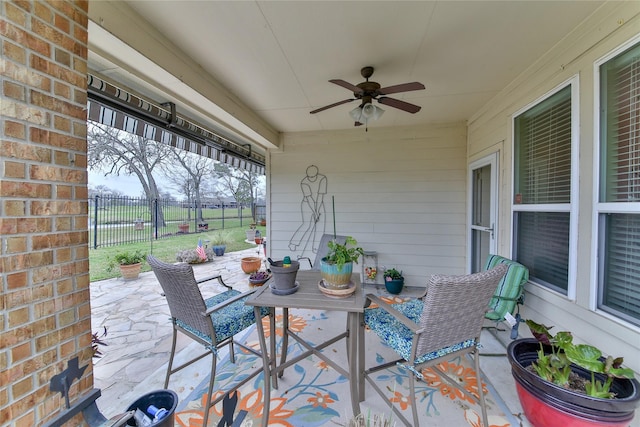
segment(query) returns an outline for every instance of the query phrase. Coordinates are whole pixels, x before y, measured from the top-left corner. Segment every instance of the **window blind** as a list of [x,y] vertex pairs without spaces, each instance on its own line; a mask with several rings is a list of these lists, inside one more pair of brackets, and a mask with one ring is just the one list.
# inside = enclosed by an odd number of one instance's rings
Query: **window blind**
[[602,66],[601,79],[603,114],[602,129],[604,169],[601,175],[604,180],[601,186],[601,200],[608,202],[640,201],[640,46],[636,48]]
[[603,274],[600,298],[600,308],[618,315],[635,324],[640,324],[640,215],[634,214],[610,214],[606,216],[604,251],[603,252],[605,269]]
[[571,179],[571,86],[568,86],[515,119],[515,129],[517,141],[516,150],[516,169],[517,173],[516,190],[519,204],[570,203]]
[[[608,61],[600,67],[601,147],[600,201],[611,203],[636,203],[640,201],[640,45],[636,45]],[[600,254],[598,296],[598,308],[636,325],[640,325],[640,211],[623,213],[608,212],[609,207],[599,209],[600,222],[599,247]]]
[[[514,120],[514,171],[515,175],[514,220],[514,258],[529,268],[531,280],[535,282],[564,294],[568,294],[570,215],[571,190],[572,108],[571,85],[568,85],[518,116]],[[562,204],[567,205],[562,212],[548,212],[548,204]],[[519,205],[528,205],[526,210],[519,211]]]
[[517,239],[515,249],[517,261],[528,267],[530,272],[530,280],[545,285],[566,295],[568,288],[569,240],[570,214],[562,212],[516,212]]

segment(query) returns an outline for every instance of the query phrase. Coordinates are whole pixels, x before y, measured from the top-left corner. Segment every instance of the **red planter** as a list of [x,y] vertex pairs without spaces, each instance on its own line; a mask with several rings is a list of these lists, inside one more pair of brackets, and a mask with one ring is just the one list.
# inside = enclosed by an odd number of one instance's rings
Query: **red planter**
[[[512,367],[512,374],[516,382],[516,387],[520,401],[526,416],[533,427],[628,427],[634,416],[634,412],[640,403],[640,384],[637,380],[615,379],[612,388],[617,395],[617,399],[608,399],[596,398],[565,389],[542,379],[525,368],[537,359],[538,341],[534,339],[522,339],[511,342],[507,350],[507,355]],[[590,377],[590,373],[579,367],[573,366],[572,370],[582,376]]]

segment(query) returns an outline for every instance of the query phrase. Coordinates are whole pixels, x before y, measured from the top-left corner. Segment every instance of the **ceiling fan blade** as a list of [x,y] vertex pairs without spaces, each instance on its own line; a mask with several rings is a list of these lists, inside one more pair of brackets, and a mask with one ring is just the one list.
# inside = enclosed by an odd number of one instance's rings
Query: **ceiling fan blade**
[[314,114],[325,110],[333,107],[347,103],[352,101],[356,99],[347,99],[322,107],[317,109],[310,112],[310,114]]
[[378,98],[378,102],[382,104],[386,105],[411,113],[416,113],[421,110],[421,107],[416,105],[405,102],[397,99],[385,97],[380,97],[382,98]]
[[426,89],[424,85],[418,82],[412,82],[410,83],[406,83],[387,87],[379,89],[377,92],[382,95],[386,95],[394,93],[405,92],[410,91],[421,90]]
[[354,126],[361,126],[364,124],[358,121],[356,121],[355,123],[354,121]]
[[330,82],[345,88],[357,94],[359,94],[363,93],[363,90],[357,86],[340,79],[333,79],[328,81]]

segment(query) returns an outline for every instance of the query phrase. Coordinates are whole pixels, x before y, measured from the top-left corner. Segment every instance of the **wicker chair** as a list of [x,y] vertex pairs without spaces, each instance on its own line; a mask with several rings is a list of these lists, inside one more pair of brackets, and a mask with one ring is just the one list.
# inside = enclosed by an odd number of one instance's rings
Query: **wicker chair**
[[309,263],[311,270],[320,270],[320,260],[327,256],[329,248],[328,247],[328,242],[335,239],[339,244],[345,244],[347,236],[328,234],[323,234],[319,243],[315,259],[312,265],[311,260],[309,257],[298,257],[297,260],[299,261],[305,258]]
[[[199,288],[199,284],[218,277],[212,277],[197,281],[194,276],[192,267],[187,264],[170,264],[162,262],[150,255],[146,258],[154,272],[162,288],[170,310],[173,327],[173,342],[164,387],[167,389],[171,375],[210,354],[212,358],[211,372],[207,400],[204,410],[203,426],[207,425],[210,408],[224,398],[224,396],[211,400],[216,373],[217,352],[225,345],[229,345],[229,355],[231,362],[235,364],[234,344],[262,358],[261,353],[234,340],[235,335],[256,323],[253,307],[244,305],[244,301],[254,290],[244,293],[234,290],[220,281],[228,290],[205,300]],[[186,335],[204,346],[207,351],[174,368],[173,365],[178,331]],[[226,392],[225,396],[237,389],[263,371],[262,364],[260,367],[250,372],[235,386]],[[265,308],[261,310],[262,316],[269,315],[269,310]]]
[[[428,284],[426,296],[422,299],[413,299],[400,304],[389,305],[373,294],[367,294],[367,300],[378,304],[379,308],[366,309],[364,317],[366,325],[380,337],[382,341],[400,355],[400,359],[372,367],[364,371],[365,378],[382,398],[387,400],[392,410],[406,426],[420,426],[415,398],[415,377],[422,379],[422,368],[430,366],[438,372],[444,380],[481,404],[483,424],[488,427],[486,407],[482,390],[479,363],[477,355],[479,338],[488,304],[499,282],[507,270],[507,265],[500,265],[489,271],[459,276],[433,275]],[[413,423],[409,422],[378,385],[373,373],[396,365],[406,368],[409,372],[409,390],[408,395],[412,401]],[[474,396],[461,387],[443,371],[437,368],[437,364],[463,354],[472,354],[474,359],[479,396]]]

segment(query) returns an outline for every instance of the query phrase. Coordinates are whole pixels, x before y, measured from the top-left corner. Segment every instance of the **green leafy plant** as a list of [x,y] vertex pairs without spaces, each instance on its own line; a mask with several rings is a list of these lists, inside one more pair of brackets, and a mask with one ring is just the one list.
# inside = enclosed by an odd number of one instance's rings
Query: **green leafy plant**
[[[566,331],[558,332],[555,336],[548,331],[552,328],[530,320],[525,320],[526,323],[534,337],[541,343],[537,361],[532,363],[532,367],[541,378],[568,389],[572,363],[591,372],[591,381],[587,381],[585,385],[585,391],[589,396],[601,398],[615,398],[615,393],[609,391],[614,378],[634,378],[634,373],[632,369],[622,367],[623,358],[609,356],[605,359],[598,348],[584,344],[574,344],[572,334]],[[595,379],[595,373],[605,374],[607,379],[603,382]],[[549,345],[552,351],[546,355],[543,345]]]
[[111,259],[109,263],[108,269],[111,270],[120,265],[129,265],[141,263],[145,260],[146,256],[147,255],[140,250],[133,251],[124,251],[116,253]]
[[390,280],[398,280],[403,279],[402,271],[399,271],[395,268],[391,268],[389,269],[385,269],[383,275],[387,281]]
[[363,250],[361,247],[357,247],[357,242],[352,236],[346,236],[345,244],[341,244],[332,239],[328,243],[329,252],[323,260],[327,263],[337,265],[338,269],[342,269],[343,265],[349,262],[353,262],[358,263],[358,258],[363,254]]

